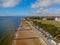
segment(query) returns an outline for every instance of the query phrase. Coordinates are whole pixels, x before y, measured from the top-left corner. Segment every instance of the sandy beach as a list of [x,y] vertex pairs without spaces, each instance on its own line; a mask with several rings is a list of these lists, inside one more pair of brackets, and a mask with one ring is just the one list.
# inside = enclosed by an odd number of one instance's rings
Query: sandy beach
[[27,20],[23,20],[20,28],[17,32],[18,33],[15,39],[14,38],[15,44],[16,45],[44,45],[43,42],[41,42],[39,35],[36,31],[37,30],[33,30],[33,28],[25,21]]

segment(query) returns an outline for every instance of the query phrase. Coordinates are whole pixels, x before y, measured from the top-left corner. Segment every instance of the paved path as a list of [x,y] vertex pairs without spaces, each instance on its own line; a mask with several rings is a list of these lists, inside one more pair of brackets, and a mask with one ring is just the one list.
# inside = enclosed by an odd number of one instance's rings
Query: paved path
[[39,34],[36,29],[35,29],[25,20],[23,20],[21,25],[17,31],[15,39],[14,37],[13,45],[49,45],[45,42],[47,41],[43,41],[45,40],[41,37],[40,38],[41,34],[40,36]]
[[36,29],[35,27],[30,24],[30,22],[27,23],[33,28],[31,29],[33,29],[37,31],[38,34],[39,32],[40,40],[44,40],[42,41],[44,42],[48,45],[55,45],[53,42],[49,41],[43,36],[41,32]]

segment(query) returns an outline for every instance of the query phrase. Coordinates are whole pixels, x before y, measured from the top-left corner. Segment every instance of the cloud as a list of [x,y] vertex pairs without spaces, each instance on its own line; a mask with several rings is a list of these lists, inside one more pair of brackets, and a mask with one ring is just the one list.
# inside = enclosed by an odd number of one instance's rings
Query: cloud
[[54,9],[53,11],[53,7],[52,9],[47,9],[40,11],[42,10],[37,10],[36,12],[32,12],[35,14],[42,15],[60,15],[60,9]]
[[54,0],[52,1],[56,4],[60,4],[60,0]]
[[60,4],[60,0],[38,0],[30,6],[32,7],[30,8],[35,8],[44,7],[42,8],[47,7],[48,7],[55,4]]
[[0,7],[4,7],[5,8],[9,7],[13,7],[19,4],[20,2],[20,0],[0,0]]
[[54,16],[60,15],[60,7],[59,9],[54,7],[54,9],[52,6],[57,4],[60,5],[60,0],[37,0],[36,2],[31,4],[31,8],[36,9],[33,13],[32,11],[33,14],[38,15],[44,15],[49,16],[47,15],[51,16],[56,15]]

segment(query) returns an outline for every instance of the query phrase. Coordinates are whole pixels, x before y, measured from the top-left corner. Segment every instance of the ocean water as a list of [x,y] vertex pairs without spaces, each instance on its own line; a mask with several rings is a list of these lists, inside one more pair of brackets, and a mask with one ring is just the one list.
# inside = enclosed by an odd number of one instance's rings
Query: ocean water
[[24,17],[14,16],[0,16],[0,45],[12,45],[12,41],[14,37],[14,35],[19,26],[21,22],[21,19]]

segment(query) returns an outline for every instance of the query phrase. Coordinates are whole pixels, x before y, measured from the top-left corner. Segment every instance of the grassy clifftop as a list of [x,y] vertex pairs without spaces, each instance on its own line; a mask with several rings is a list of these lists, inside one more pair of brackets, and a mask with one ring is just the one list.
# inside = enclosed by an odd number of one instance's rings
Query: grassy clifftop
[[36,25],[40,27],[45,31],[49,33],[51,36],[52,34],[52,37],[58,41],[60,41],[60,22],[58,22],[50,20],[43,20],[37,19],[27,18],[27,20],[31,21],[35,24],[33,25]]

